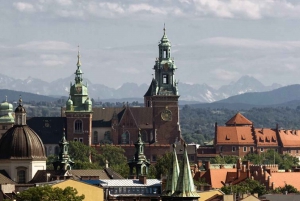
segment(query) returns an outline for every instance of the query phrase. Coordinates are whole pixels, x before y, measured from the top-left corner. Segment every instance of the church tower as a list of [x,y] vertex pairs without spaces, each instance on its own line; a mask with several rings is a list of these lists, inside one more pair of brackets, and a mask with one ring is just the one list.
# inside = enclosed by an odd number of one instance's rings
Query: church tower
[[144,96],[144,101],[145,107],[153,107],[153,116],[154,138],[154,142],[161,144],[172,144],[180,140],[181,136],[180,128],[179,123],[179,116],[178,99],[179,97],[177,85],[178,83],[175,79],[175,70],[177,69],[173,58],[171,58],[171,44],[166,34],[166,29],[164,28],[164,33],[162,37],[158,46],[159,48],[159,57],[155,60],[154,71],[155,71],[154,76],[148,90]]
[[66,103],[66,109],[65,113],[67,120],[67,141],[78,141],[82,142],[87,145],[91,145],[92,120],[92,103],[88,95],[88,87],[86,83],[84,85],[82,75],[83,73],[81,69],[80,55],[78,50],[77,70],[75,72],[75,83],[70,85],[70,94],[69,98]]

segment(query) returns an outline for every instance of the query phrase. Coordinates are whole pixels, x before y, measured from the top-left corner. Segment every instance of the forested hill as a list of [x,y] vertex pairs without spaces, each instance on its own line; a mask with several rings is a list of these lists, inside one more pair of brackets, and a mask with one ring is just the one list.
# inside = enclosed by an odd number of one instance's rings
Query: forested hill
[[208,141],[214,137],[215,125],[215,121],[219,125],[223,125],[234,115],[238,112],[242,113],[248,119],[253,122],[256,128],[275,128],[278,122],[279,128],[290,129],[300,129],[300,106],[295,109],[287,108],[289,107],[273,108],[268,107],[264,108],[254,108],[247,110],[241,110],[241,111],[225,109],[196,108],[185,105],[180,111],[180,121],[182,132],[183,138],[189,143],[193,142],[203,144],[204,141]]

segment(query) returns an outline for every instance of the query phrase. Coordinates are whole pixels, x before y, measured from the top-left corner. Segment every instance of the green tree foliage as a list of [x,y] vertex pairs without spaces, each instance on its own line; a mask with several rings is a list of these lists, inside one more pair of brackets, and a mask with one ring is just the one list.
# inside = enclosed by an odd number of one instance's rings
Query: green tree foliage
[[163,176],[167,176],[169,169],[170,168],[172,164],[171,165],[172,159],[172,153],[167,153],[160,157],[159,157],[155,165],[151,165],[150,168],[148,177],[151,178],[155,178],[160,179],[162,175]]
[[106,163],[106,159],[108,161],[109,165],[109,167],[120,174],[124,177],[126,178],[128,176],[129,172],[129,167],[127,163],[127,159],[124,154],[125,152],[125,150],[120,147],[115,146],[106,144],[106,145],[101,146],[99,151],[100,151],[101,154],[99,154],[93,158],[93,161],[97,162],[100,167],[105,167]]
[[226,194],[239,193],[245,194],[243,193],[252,193],[250,194],[258,193],[259,196],[262,195],[266,193],[266,189],[264,185],[260,184],[258,181],[249,179],[244,180],[246,181],[240,183],[236,185],[232,185],[224,186],[220,189]]
[[69,144],[69,152],[71,159],[75,161],[74,169],[99,169],[104,168],[106,164],[106,160],[108,161],[109,167],[120,174],[124,177],[128,177],[129,171],[129,167],[127,163],[127,160],[124,154],[125,150],[120,147],[115,146],[111,145],[107,145],[101,146],[99,150],[100,154],[95,149],[80,142],[70,141]]
[[32,187],[18,194],[17,195],[17,201],[42,201],[40,200],[47,201],[52,201],[56,200],[63,201],[81,201],[86,197],[83,195],[77,195],[77,193],[78,193],[76,189],[71,187],[67,187],[63,189],[56,187],[51,188],[53,187],[46,185],[48,186],[44,186]]
[[280,187],[276,188],[272,191],[271,192],[276,194],[287,193],[300,193],[294,186],[287,184],[286,183],[284,187]]
[[238,160],[238,156],[233,156],[227,155],[229,156],[225,155],[227,156],[216,156],[216,157],[211,159],[210,162],[210,163],[215,164],[236,164],[237,160]]
[[298,158],[292,156],[288,154],[280,154],[277,152],[271,149],[261,154],[249,154],[245,156],[243,160],[249,160],[251,163],[256,164],[275,164],[273,163],[278,164],[279,169],[290,169],[294,166],[297,166],[299,162]]

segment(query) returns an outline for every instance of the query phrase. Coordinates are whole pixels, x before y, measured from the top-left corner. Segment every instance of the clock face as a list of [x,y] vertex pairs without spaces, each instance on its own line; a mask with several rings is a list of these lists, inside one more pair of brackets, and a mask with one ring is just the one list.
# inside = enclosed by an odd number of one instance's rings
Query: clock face
[[163,121],[171,121],[172,119],[172,112],[170,110],[166,109],[161,113],[161,117]]
[[78,93],[80,93],[82,89],[81,87],[76,87],[77,94]]
[[47,121],[45,124],[45,127],[49,127],[50,125]]

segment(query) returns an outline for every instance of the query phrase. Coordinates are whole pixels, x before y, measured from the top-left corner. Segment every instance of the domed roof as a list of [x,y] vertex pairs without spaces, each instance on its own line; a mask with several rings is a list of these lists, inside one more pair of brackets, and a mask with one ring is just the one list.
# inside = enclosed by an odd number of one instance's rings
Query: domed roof
[[66,104],[69,105],[73,105],[73,100],[72,102],[71,98],[68,99]]
[[46,159],[45,149],[42,141],[39,137],[29,126],[25,125],[15,125],[6,132],[0,140],[0,159]]
[[2,102],[0,105],[0,109],[1,111],[5,110],[9,110],[13,111],[13,105],[6,101]]

